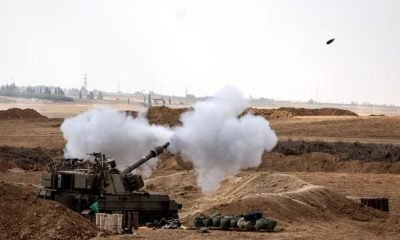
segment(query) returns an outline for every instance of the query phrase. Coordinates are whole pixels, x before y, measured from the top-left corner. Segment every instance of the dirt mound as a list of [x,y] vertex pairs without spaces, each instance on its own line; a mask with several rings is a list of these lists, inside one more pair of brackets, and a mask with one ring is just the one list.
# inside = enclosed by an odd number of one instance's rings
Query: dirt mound
[[183,208],[180,217],[184,223],[189,224],[193,221],[194,217],[200,213],[210,214],[216,211],[220,211],[227,215],[232,215],[240,213],[245,213],[255,209],[259,209],[267,216],[277,219],[281,224],[286,225],[291,224],[295,221],[299,222],[306,221],[316,221],[323,220],[328,221],[339,218],[364,221],[368,221],[376,217],[383,217],[384,215],[374,210],[365,208],[337,193],[324,187],[310,184],[295,177],[284,174],[265,172],[260,173],[250,172],[244,172],[236,176],[225,178],[217,192],[206,195],[201,194],[195,184],[195,172],[189,171],[151,179],[146,181],[146,187],[154,191],[166,193],[179,202],[183,203]]
[[[282,108],[276,109],[270,109],[250,108],[244,111],[239,117],[244,115],[245,113],[250,112],[257,116],[261,116],[267,119],[286,119],[291,118],[294,116],[357,116],[357,114],[347,110],[332,108],[313,109],[297,108]],[[181,114],[189,110],[188,108],[170,108],[163,106],[159,107],[153,107],[149,108],[147,113],[147,117],[150,123],[163,125],[174,126],[181,124],[180,119]],[[136,117],[139,113],[135,111],[128,110],[124,112],[132,116]]]
[[313,141],[309,142],[301,141],[292,141],[279,141],[272,153],[264,153],[260,166],[256,168],[259,171],[284,171],[301,172],[305,171],[310,172],[343,172],[366,173],[400,173],[400,147],[392,145],[378,144],[373,144],[338,142],[331,142]]
[[88,239],[97,235],[97,228],[91,223],[78,214],[55,202],[35,198],[35,191],[30,187],[0,182],[0,239]]
[[159,124],[163,125],[174,126],[180,124],[180,115],[188,110],[187,108],[179,108],[175,109],[166,107],[165,106],[161,106],[161,107],[150,107],[147,113],[147,119],[148,117],[150,123],[155,124]]
[[193,169],[193,167],[192,163],[188,161],[184,161],[181,157],[182,156],[172,154],[168,152],[166,152],[160,156],[160,162],[157,168],[156,172],[163,174],[166,171],[171,171],[169,170],[176,171],[189,170]]
[[163,175],[149,179],[145,180],[145,190],[151,192],[165,193],[169,194],[171,198],[182,204],[186,207],[184,207],[184,211],[193,206],[195,200],[201,197],[200,187],[197,187],[195,174],[194,171],[187,171],[183,172],[181,171],[168,175]]
[[[163,125],[174,126],[180,124],[180,115],[188,110],[188,108],[170,108],[163,106],[159,106],[161,107],[152,107],[148,109],[147,114],[146,116],[150,123],[153,124]],[[131,116],[136,117],[138,116],[138,112],[136,111],[126,110],[124,112]]]
[[286,107],[282,107],[277,109],[277,110],[282,111],[286,111],[290,113],[294,116],[358,116],[357,114],[351,111],[342,109],[334,108],[330,108],[312,109],[300,108]]
[[286,119],[294,117],[292,116],[294,115],[290,112],[276,109],[265,109],[253,108],[249,108],[242,114],[240,115],[246,114],[244,113],[250,112],[257,116],[261,116],[267,119]]
[[312,141],[308,142],[304,141],[279,141],[277,145],[273,151],[281,153],[285,155],[301,155],[307,153],[317,152],[333,154],[339,157],[340,160],[359,160],[367,162],[380,161],[392,162],[396,162],[400,161],[400,147],[395,145],[387,144],[370,144],[355,142],[356,143],[338,142],[334,142]]
[[9,169],[12,169],[16,167],[16,165],[6,160],[0,160],[0,172],[5,172]]
[[0,120],[9,119],[40,119],[47,118],[36,111],[32,109],[29,108],[25,109],[15,108],[11,108],[9,109],[0,111]]
[[52,158],[51,156],[63,154],[59,151],[51,150],[46,150],[40,147],[34,148],[11,147],[7,146],[0,146],[0,160],[7,162],[22,169],[27,170],[37,170],[44,169],[47,165],[47,164],[51,162]]
[[[354,143],[313,141],[309,142],[303,141],[290,141],[279,141],[272,153],[265,152],[262,157],[262,162],[259,167],[253,169],[259,171],[300,171],[315,172],[313,171],[332,172],[349,172],[372,173],[400,173],[400,147],[394,145]],[[159,166],[154,173],[156,177],[163,174],[167,171],[173,172],[174,171],[189,170],[193,169],[192,163],[182,160],[180,156],[175,156],[171,154],[163,154]]]
[[400,173],[400,162],[393,163],[380,161],[376,162],[368,162],[357,160],[345,161],[340,159],[338,156],[326,153],[312,152],[314,153],[307,153],[300,155],[290,155],[286,156],[280,153],[265,153],[262,158],[262,163],[254,170],[261,171],[270,171],[293,172],[326,172],[359,173]]
[[251,108],[247,109],[244,113],[251,111],[254,115],[261,116],[267,119],[286,119],[291,118],[294,116],[359,116],[356,114],[348,110],[333,108],[312,109],[298,108],[283,107],[276,109],[269,109]]

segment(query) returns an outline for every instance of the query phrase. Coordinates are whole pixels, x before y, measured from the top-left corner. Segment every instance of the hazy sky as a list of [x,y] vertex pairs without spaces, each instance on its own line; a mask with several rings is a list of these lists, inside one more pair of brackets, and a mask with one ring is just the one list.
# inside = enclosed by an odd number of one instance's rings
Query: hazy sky
[[[333,0],[217,1],[190,1],[78,0],[0,0],[0,84],[14,82],[19,85],[45,84],[66,87],[81,87],[83,72],[88,74],[90,89],[117,91],[119,81],[122,91],[152,90],[166,94],[184,95],[186,86],[194,95],[211,95],[221,86],[232,84],[242,89],[246,95],[279,99],[306,100],[317,97],[321,101],[349,102],[353,100],[361,102],[400,104],[400,0]],[[337,40],[328,46],[324,42],[333,37]]]

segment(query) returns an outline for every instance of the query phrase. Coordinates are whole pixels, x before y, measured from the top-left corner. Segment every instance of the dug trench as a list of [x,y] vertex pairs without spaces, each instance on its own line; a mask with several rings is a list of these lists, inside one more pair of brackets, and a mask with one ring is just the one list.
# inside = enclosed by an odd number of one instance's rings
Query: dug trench
[[[325,142],[317,141],[313,142],[299,141],[279,141],[276,147],[270,153],[266,152],[263,154],[261,163],[258,167],[250,170],[261,171],[294,172],[338,172],[361,173],[400,173],[400,147],[395,145],[385,144],[373,144],[338,142]],[[169,170],[191,170],[192,166],[180,156],[175,156],[171,154],[164,154],[158,170],[162,171]]]
[[[336,142],[325,142],[317,141],[313,142],[299,141],[279,141],[277,145],[271,153],[263,153],[261,165],[254,170],[263,171],[278,171],[282,172],[293,171],[299,172],[304,171],[347,172],[382,173],[400,173],[400,147],[395,145],[385,144],[375,144]],[[32,148],[20,147],[0,146],[0,158],[1,164],[0,171],[5,171],[8,169],[17,167],[24,170],[45,170],[47,165],[53,160],[62,158],[63,153],[63,149],[50,149],[38,147]],[[189,170],[193,168],[189,162],[185,162],[180,156],[175,156],[166,152],[161,158],[158,170]]]
[[54,159],[62,157],[62,149],[47,149],[39,147],[31,148],[20,147],[0,146],[0,161],[3,163],[0,167],[0,171],[4,171],[11,168],[17,167],[24,170],[44,170],[49,163]]

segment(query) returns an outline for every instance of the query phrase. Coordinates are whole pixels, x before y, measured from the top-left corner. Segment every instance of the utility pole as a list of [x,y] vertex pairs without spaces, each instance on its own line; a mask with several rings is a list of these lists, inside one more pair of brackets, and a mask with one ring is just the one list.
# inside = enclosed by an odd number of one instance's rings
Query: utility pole
[[148,107],[151,107],[152,105],[152,101],[151,94],[149,91],[148,98]]
[[84,83],[84,87],[87,91],[87,74],[85,73],[83,75]]

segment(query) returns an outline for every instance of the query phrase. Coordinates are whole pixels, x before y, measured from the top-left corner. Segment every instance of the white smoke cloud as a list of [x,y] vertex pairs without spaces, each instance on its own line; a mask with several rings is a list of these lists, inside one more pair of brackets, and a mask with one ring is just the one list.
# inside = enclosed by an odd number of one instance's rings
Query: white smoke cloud
[[[67,142],[65,149],[65,157],[86,158],[88,153],[97,152],[102,152],[107,156],[115,159],[118,167],[122,168],[129,165],[138,160],[145,155],[154,147],[163,144],[169,140],[173,133],[169,128],[149,124],[146,118],[140,115],[135,118],[106,106],[90,110],[72,118],[66,119],[60,127]],[[152,168],[156,165],[158,160],[153,159],[144,164],[140,168],[140,172],[146,177],[150,176]]]
[[[91,110],[69,119],[65,120],[61,127],[64,137],[67,141],[65,152],[66,157],[86,158],[88,153],[101,152],[115,159],[119,168],[123,168],[138,160],[152,148],[171,140],[171,146],[167,149],[173,153],[180,153],[187,160],[192,162],[198,175],[197,181],[203,192],[217,191],[220,182],[224,177],[237,174],[241,169],[258,166],[261,162],[261,157],[264,151],[269,151],[277,144],[277,137],[275,133],[270,127],[268,121],[261,117],[249,113],[237,118],[248,106],[248,102],[239,90],[233,87],[226,87],[221,90],[213,97],[200,102],[196,103],[192,109],[181,116],[182,125],[172,130],[166,127],[154,125],[150,125],[144,115],[134,118],[109,107],[102,107]],[[141,167],[141,173],[146,177],[150,176],[152,170],[157,164],[157,160],[150,160]]]
[[233,87],[226,87],[218,92],[214,97],[195,104],[192,111],[184,113],[181,117],[182,126],[175,129],[175,134],[172,139],[170,149],[171,152],[182,154],[184,158],[192,162],[197,172],[198,176],[197,181],[203,192],[208,192],[217,190],[220,182],[224,177],[237,174],[242,169],[258,166],[261,162],[261,157],[264,151],[270,151],[276,144],[278,139],[275,133],[270,127],[268,121],[261,117],[253,115],[249,113],[239,118],[237,116],[243,112],[247,107],[248,103],[239,90]]

